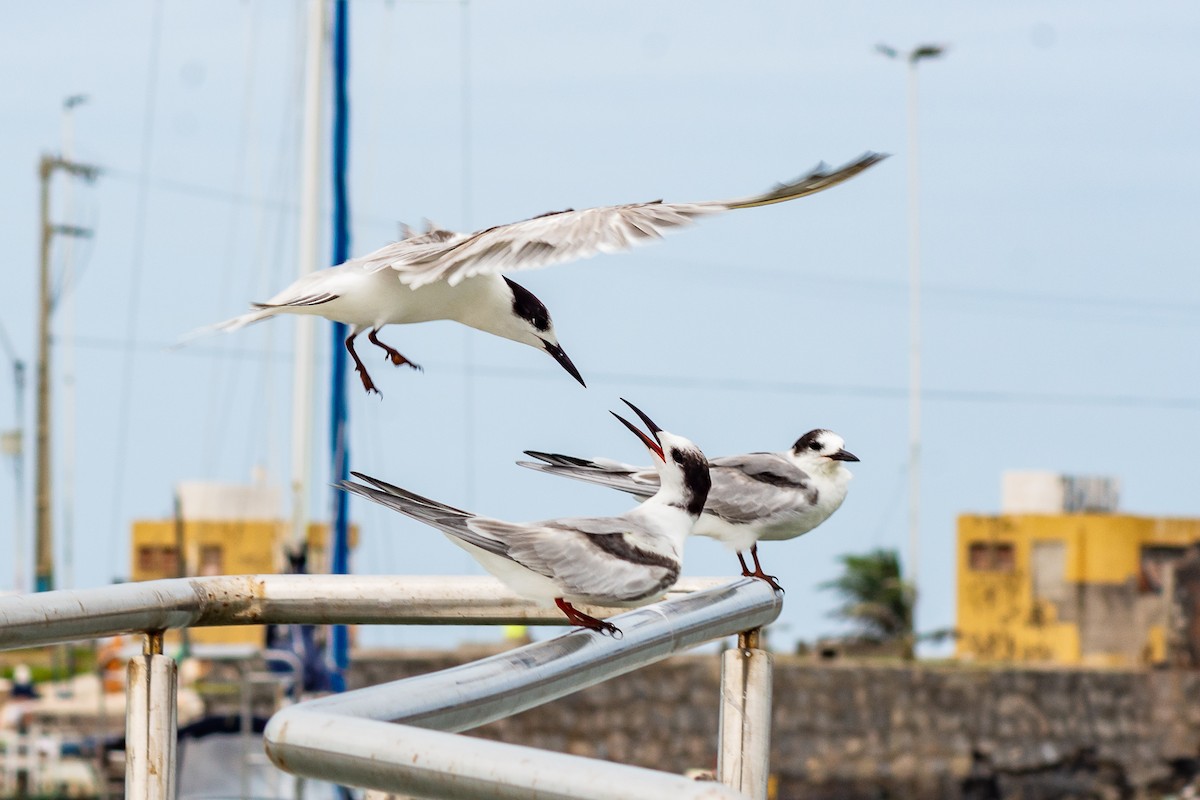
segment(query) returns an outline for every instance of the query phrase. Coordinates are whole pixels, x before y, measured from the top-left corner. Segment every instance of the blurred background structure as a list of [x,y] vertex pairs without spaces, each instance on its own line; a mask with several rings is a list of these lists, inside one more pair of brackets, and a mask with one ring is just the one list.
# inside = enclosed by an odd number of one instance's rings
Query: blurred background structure
[[[399,222],[431,218],[452,229],[500,223],[555,209],[638,200],[731,197],[872,148],[897,155],[844,187],[797,203],[727,215],[648,249],[527,274],[527,283],[553,309],[564,343],[590,383],[585,392],[538,358],[468,331],[402,327],[394,334],[427,372],[378,369],[385,400],[350,394],[352,465],[454,504],[513,519],[620,510],[627,500],[587,486],[554,485],[510,466],[526,447],[636,459],[605,411],[625,395],[714,454],[781,448],[815,425],[837,430],[863,459],[846,505],[823,527],[801,540],[763,548],[790,594],[776,644],[838,632],[833,597],[815,587],[836,575],[841,554],[904,547],[910,471],[905,99],[893,68],[872,48],[948,42],[954,60],[922,77],[922,195],[921,542],[917,630],[954,627],[957,514],[999,508],[995,475],[1016,467],[1119,477],[1126,509],[1149,516],[1194,516],[1199,395],[1193,361],[1200,290],[1194,262],[1200,164],[1190,156],[1199,123],[1195,8],[1174,2],[1152,14],[1074,2],[1049,8],[818,8],[782,2],[737,9],[710,2],[568,8],[555,3],[379,2],[355,3],[351,31],[350,187],[354,253],[395,239]],[[75,323],[54,328],[55,349],[76,348],[74,409],[55,401],[60,427],[74,419],[75,445],[54,459],[57,484],[73,462],[75,491],[55,497],[57,523],[74,518],[73,564],[60,549],[58,585],[92,586],[128,576],[132,520],[170,516],[175,485],[187,479],[244,483],[257,467],[282,488],[289,470],[292,321],[278,321],[174,351],[169,346],[188,330],[231,315],[285,283],[295,271],[304,7],[232,2],[193,7],[133,0],[96,7],[22,7],[12,20],[4,66],[27,77],[3,88],[5,219],[10,220],[9,283],[0,311],[9,363],[35,363],[37,159],[60,148],[63,98],[88,96],[73,112],[73,158],[104,169],[102,180],[75,188],[72,212],[54,209],[54,222],[95,232],[75,245],[69,285]],[[353,570],[463,572],[475,566],[429,531],[355,503],[362,539]],[[4,480],[0,549],[30,558],[31,500]],[[710,541],[694,543],[687,571],[719,575],[729,557]],[[368,631],[377,644],[421,644],[445,635],[429,631]],[[316,518],[328,518],[324,467],[316,467],[310,503]],[[5,382],[0,397],[24,416],[31,407]],[[661,313],[669,297],[687,298],[691,317]],[[114,48],[106,31],[121,31],[129,45]],[[326,419],[319,387],[314,419]]]
[[[627,497],[515,468],[525,448],[639,461],[642,453],[606,412],[624,396],[713,455],[784,448],[812,427],[832,428],[861,459],[845,506],[809,536],[763,546],[763,557],[788,591],[785,610],[766,638],[778,656],[774,761],[778,796],[965,796],[1165,796],[1200,776],[1200,503],[1200,371],[1195,368],[1200,316],[1200,161],[1193,152],[1200,129],[1200,6],[1179,1],[1144,7],[1087,3],[981,5],[683,1],[564,4],[555,0],[356,0],[351,9],[345,93],[306,57],[312,3],[116,1],[104,4],[24,4],[9,10],[0,63],[0,174],[9,269],[0,307],[0,344],[11,380],[0,383],[0,445],[9,469],[0,487],[0,592],[103,585],[109,581],[285,568],[287,543],[310,542],[308,570],[331,569],[329,439],[361,470],[454,505],[512,520],[621,511]],[[232,316],[291,281],[302,265],[336,261],[329,217],[344,213],[354,255],[377,248],[428,217],[447,229],[485,228],[553,210],[637,201],[734,198],[872,149],[895,155],[866,174],[815,198],[716,217],[654,246],[521,276],[553,312],[560,337],[590,386],[584,391],[548,359],[476,332],[437,325],[392,328],[391,338],[426,371],[373,368],[384,398],[348,392],[349,428],[329,436],[331,327],[317,320],[315,361],[301,357],[293,318],[173,348],[187,331]],[[708,766],[712,659],[696,655],[483,730],[481,734],[678,770]],[[103,733],[121,720],[96,699],[120,693],[124,641],[38,654],[30,671],[0,661],[0,729],[69,719]],[[445,666],[532,634],[474,627],[360,629],[350,681],[359,685]],[[475,562],[429,529],[367,504],[351,503],[352,573],[477,573]],[[256,630],[209,630],[188,645],[210,650],[195,711],[249,714],[281,704],[308,663],[285,675],[259,670]],[[349,103],[346,196],[300,174],[304,152],[328,170],[332,127],[306,116],[305,94]],[[687,575],[728,575],[733,557],[713,541],[689,543]],[[95,678],[36,696],[44,678],[65,673],[76,658]],[[618,695],[644,698],[634,714],[600,714]],[[908,94],[879,54],[907,64]],[[585,720],[567,736],[544,720]],[[922,64],[950,48],[946,65]]]

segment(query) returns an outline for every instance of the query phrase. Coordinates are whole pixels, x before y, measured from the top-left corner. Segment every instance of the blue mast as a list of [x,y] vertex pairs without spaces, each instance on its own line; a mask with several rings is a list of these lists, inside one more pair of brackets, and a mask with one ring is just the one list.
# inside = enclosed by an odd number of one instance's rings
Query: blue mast
[[[350,238],[347,180],[349,117],[347,86],[348,80],[348,0],[335,0],[332,44],[333,66],[332,192],[333,208],[333,237],[332,264],[340,264],[349,258]],[[345,338],[348,334],[346,324],[336,322],[333,327],[330,419],[331,479],[335,482],[349,478],[349,452]],[[335,574],[348,574],[349,538],[348,494],[335,488],[332,493],[333,531],[331,572]],[[331,688],[335,691],[345,690],[345,671],[349,665],[349,640],[346,625],[337,625],[332,630],[332,655],[334,671]]]

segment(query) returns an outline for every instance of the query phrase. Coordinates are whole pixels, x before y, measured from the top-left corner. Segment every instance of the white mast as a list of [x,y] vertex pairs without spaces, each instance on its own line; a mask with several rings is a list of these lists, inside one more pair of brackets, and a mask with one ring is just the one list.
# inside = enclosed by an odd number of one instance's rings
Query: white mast
[[[326,5],[324,0],[309,0],[306,51],[303,129],[301,147],[301,202],[298,251],[299,275],[303,276],[318,269],[320,239],[319,212],[321,197],[320,173],[323,125],[322,103],[326,53]],[[309,486],[311,482],[311,444],[314,359],[314,317],[297,314],[295,327],[292,432],[291,506],[292,512],[291,548],[298,549],[304,545],[309,517]]]
[[[74,332],[76,315],[74,296],[74,236],[67,236],[63,243],[63,265],[58,300],[63,306],[60,316],[62,323],[63,369],[63,481],[62,566],[59,588],[68,589],[73,588],[76,434],[76,385]],[[73,95],[66,98],[63,105],[62,159],[69,162],[74,159],[74,109],[88,100],[85,95]],[[68,180],[64,186],[63,220],[73,225],[75,213],[73,191],[74,181]]]

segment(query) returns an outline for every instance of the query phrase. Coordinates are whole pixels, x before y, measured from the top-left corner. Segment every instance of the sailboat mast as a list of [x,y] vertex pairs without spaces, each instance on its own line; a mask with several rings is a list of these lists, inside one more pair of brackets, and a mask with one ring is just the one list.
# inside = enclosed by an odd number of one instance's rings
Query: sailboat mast
[[[348,71],[349,63],[348,41],[349,7],[347,0],[335,0],[333,36],[333,130],[332,135],[333,263],[338,264],[349,258],[350,234],[348,176],[349,135]],[[335,323],[333,327],[330,412],[330,474],[334,481],[349,479],[349,433],[346,378],[347,374],[346,351],[342,343],[348,332],[345,324]],[[334,488],[331,499],[333,531],[331,546],[331,573],[346,575],[349,571],[349,514],[347,493]],[[344,673],[349,664],[349,638],[346,626],[338,625],[333,628],[332,643],[333,666],[339,684],[334,689],[344,689]]]
[[[318,270],[320,235],[319,223],[322,128],[322,103],[325,56],[326,0],[309,0],[305,67],[304,110],[301,149],[301,200],[298,257],[300,276]],[[314,359],[314,317],[297,315],[294,340],[291,475],[291,552],[301,552],[305,546],[309,516],[308,496],[311,479],[311,436],[313,411]]]

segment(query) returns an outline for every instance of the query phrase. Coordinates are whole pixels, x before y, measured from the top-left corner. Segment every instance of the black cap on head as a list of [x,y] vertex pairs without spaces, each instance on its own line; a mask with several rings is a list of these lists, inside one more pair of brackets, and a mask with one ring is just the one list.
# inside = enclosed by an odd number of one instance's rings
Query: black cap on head
[[513,293],[513,313],[518,317],[526,321],[539,332],[544,333],[549,330],[551,323],[550,315],[545,305],[534,295],[525,288],[505,277],[503,277]]

